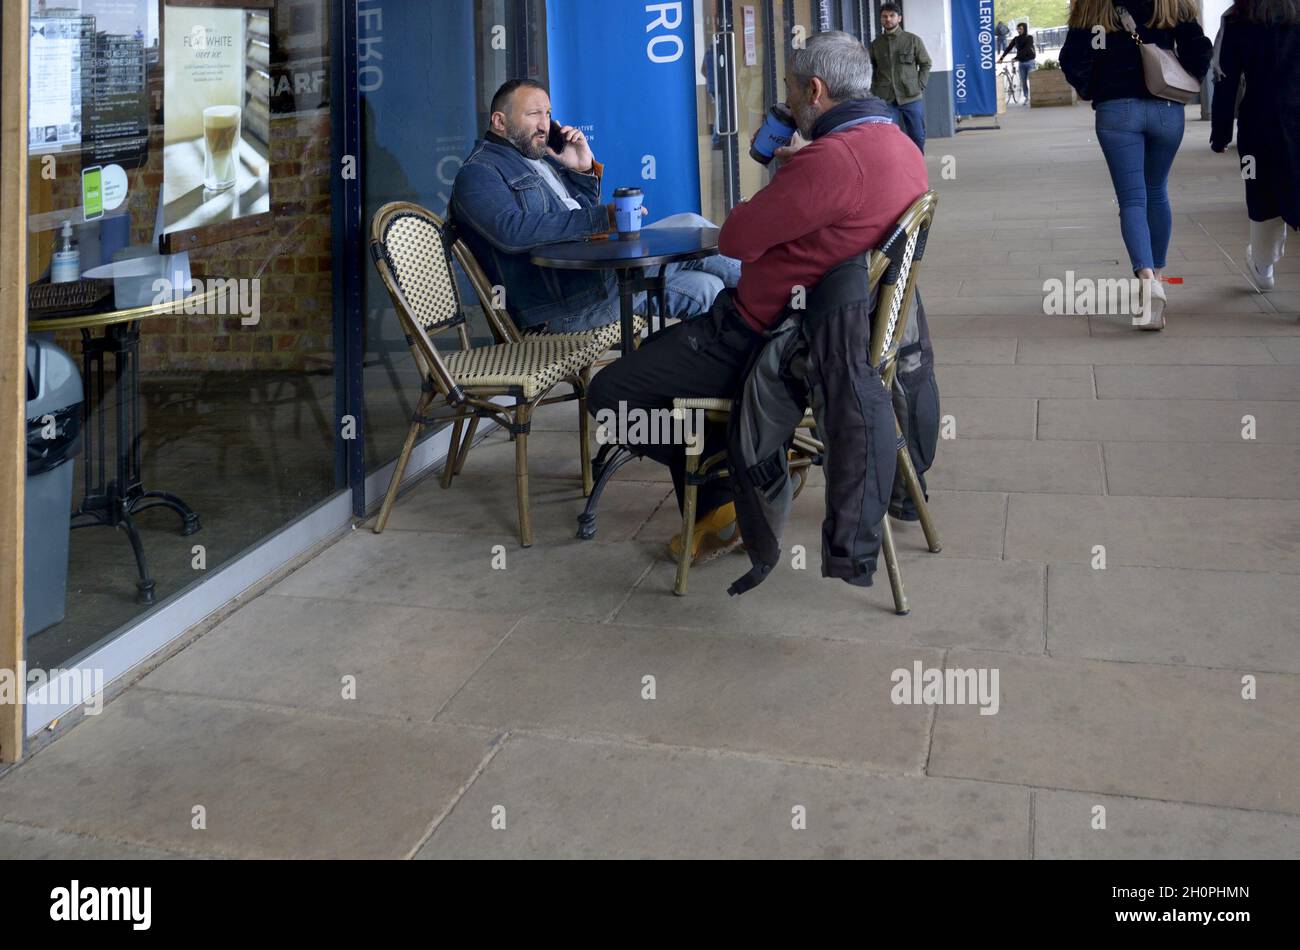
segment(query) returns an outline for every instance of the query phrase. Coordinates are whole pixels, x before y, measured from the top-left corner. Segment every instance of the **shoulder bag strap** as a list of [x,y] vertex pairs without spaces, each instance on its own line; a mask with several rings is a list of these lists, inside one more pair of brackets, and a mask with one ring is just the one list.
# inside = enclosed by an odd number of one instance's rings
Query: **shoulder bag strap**
[[1137,43],[1142,44],[1142,41],[1137,31],[1137,27],[1135,22],[1127,9],[1121,6],[1117,6],[1116,11],[1120,18],[1121,23],[1125,29],[1133,38]]

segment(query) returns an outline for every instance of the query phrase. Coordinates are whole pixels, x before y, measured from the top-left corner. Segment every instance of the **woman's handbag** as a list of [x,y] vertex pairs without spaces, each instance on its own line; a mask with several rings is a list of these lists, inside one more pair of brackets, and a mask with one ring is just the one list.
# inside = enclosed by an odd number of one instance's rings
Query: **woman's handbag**
[[1153,96],[1185,104],[1195,102],[1200,96],[1201,84],[1183,68],[1173,53],[1154,44],[1143,42],[1138,34],[1134,20],[1124,7],[1116,7],[1124,27],[1130,34],[1139,47],[1146,87]]

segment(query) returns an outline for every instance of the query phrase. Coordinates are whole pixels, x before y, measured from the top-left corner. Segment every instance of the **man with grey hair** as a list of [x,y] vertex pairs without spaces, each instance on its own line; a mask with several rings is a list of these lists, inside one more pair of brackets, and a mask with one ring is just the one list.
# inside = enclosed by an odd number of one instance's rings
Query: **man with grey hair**
[[929,188],[924,160],[893,121],[891,106],[871,94],[872,68],[868,52],[854,36],[838,31],[814,35],[803,49],[794,51],[786,74],[787,100],[801,136],[776,154],[780,169],[768,186],[732,211],[720,235],[720,251],[741,261],[741,278],[733,295],[738,309],[752,328],[761,332],[773,326],[790,299],[791,287],[812,287],[832,266],[874,247],[909,206]]
[[[787,102],[801,134],[789,147],[777,151],[778,171],[768,185],[732,210],[719,236],[719,252],[742,262],[738,286],[719,293],[709,314],[669,327],[598,373],[589,390],[589,410],[595,415],[602,409],[671,409],[674,397],[735,397],[752,356],[765,342],[764,332],[779,324],[789,307],[836,265],[878,246],[907,208],[929,188],[924,158],[893,121],[890,106],[870,94],[872,73],[869,55],[858,39],[840,31],[814,35],[803,49],[794,51],[786,75]],[[692,556],[738,542],[728,481],[715,479],[699,487],[698,510],[703,513],[694,535]],[[634,446],[637,451],[670,467],[680,506],[684,496],[685,446]],[[703,450],[705,458],[723,449],[717,431],[709,429]]]

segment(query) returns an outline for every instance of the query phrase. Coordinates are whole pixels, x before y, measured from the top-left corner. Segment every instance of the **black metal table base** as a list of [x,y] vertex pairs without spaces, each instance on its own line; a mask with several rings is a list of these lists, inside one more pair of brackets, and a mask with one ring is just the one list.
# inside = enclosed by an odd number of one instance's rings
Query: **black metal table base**
[[578,518],[578,528],[577,537],[582,540],[592,540],[596,533],[596,510],[605,487],[619,469],[629,461],[638,457],[627,448],[610,443],[602,446],[593,462],[593,489],[582,514]]
[[[662,266],[655,275],[647,275],[645,267],[619,268],[617,272],[620,301],[620,326],[623,354],[630,353],[636,344],[636,335],[634,331],[634,296],[641,291],[647,294],[646,318],[648,326],[652,334],[666,323],[666,277]],[[652,310],[650,305],[652,299],[656,305]]]
[[[200,517],[182,499],[166,491],[144,490],[141,479],[138,356],[140,335],[137,323],[109,326],[103,338],[94,338],[83,329],[83,379],[86,394],[84,499],[72,519],[72,528],[103,526],[121,528],[126,534],[135,558],[138,575],[136,601],[145,606],[154,604],[156,584],[150,574],[144,548],[132,516],[154,508],[169,508],[181,518],[181,537],[187,537],[201,530]],[[115,380],[113,404],[115,457],[110,464],[108,450],[105,359],[111,354],[114,359]],[[101,408],[93,426],[91,417],[94,404]]]

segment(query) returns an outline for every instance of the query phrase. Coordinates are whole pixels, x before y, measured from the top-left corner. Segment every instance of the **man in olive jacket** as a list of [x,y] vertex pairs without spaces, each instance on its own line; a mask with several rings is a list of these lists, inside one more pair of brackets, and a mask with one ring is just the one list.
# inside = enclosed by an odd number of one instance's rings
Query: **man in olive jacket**
[[924,90],[929,78],[932,62],[922,41],[918,36],[902,30],[899,8],[891,1],[881,5],[882,35],[873,41],[869,48],[874,74],[871,92],[893,107],[895,121],[923,153],[926,133]]

